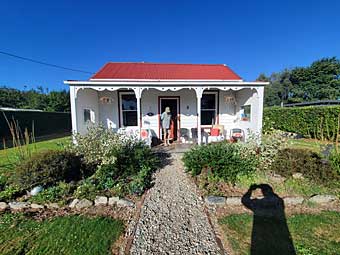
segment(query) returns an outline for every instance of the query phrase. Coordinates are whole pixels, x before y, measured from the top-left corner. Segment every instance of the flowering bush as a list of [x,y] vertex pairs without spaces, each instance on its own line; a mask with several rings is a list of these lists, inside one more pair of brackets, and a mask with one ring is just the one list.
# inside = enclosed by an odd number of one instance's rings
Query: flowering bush
[[283,132],[278,130],[272,130],[272,131],[265,134],[263,134],[261,143],[259,148],[260,152],[259,156],[260,166],[262,169],[267,170],[269,169],[276,159],[279,152],[281,150],[287,147],[288,143],[288,142],[287,138],[283,136]]
[[102,126],[90,127],[85,135],[77,134],[76,133],[74,137],[76,141],[76,144],[72,144],[68,149],[78,155],[84,156],[86,163],[98,165],[103,164],[114,162],[115,159],[110,155],[112,150],[124,142],[121,138],[121,136],[113,132],[112,130],[106,129]]
[[88,194],[101,193],[106,192],[111,190],[113,194],[118,191],[121,195],[127,193],[142,194],[146,188],[150,187],[151,181],[151,176],[154,170],[158,167],[159,161],[152,151],[144,142],[139,140],[136,136],[125,133],[116,133],[101,126],[88,129],[87,135],[76,135],[75,137],[77,144],[71,146],[70,151],[74,152],[78,155],[82,155],[87,164],[95,164],[97,168],[94,174],[82,183],[75,192],[75,197],[83,197]]

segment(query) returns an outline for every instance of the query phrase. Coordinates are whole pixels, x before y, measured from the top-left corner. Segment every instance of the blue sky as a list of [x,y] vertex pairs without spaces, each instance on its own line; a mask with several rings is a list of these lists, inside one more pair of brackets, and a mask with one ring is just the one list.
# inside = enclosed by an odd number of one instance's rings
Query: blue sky
[[[301,0],[289,1],[197,1],[79,1],[1,1],[0,16],[0,50],[54,64],[95,72],[107,61],[128,62],[142,61],[149,62],[185,63],[225,63],[246,80],[254,80],[262,72],[267,74],[296,66],[305,66],[317,59],[330,56],[340,57],[340,1],[305,1]],[[87,79],[90,75],[52,68],[0,55],[0,84],[21,89],[41,86],[58,90],[67,88],[62,81],[68,79]]]

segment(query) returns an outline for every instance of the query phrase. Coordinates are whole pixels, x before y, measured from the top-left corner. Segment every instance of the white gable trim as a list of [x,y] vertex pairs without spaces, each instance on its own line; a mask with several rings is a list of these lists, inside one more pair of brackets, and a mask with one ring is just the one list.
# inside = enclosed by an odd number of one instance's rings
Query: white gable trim
[[105,81],[91,81],[93,80],[85,81],[69,81],[67,80],[63,83],[71,86],[78,85],[104,85],[108,86],[117,85],[129,85],[133,87],[138,86],[143,86],[147,85],[150,86],[155,85],[159,86],[160,85],[164,86],[168,85],[177,86],[188,86],[192,85],[197,86],[205,86],[209,85],[218,86],[231,86],[229,85],[236,86],[264,86],[269,84],[269,82],[255,82],[233,81],[215,81],[211,80],[201,81],[197,80],[197,81],[186,80],[182,81],[168,81],[164,80],[152,81],[144,81],[139,80],[133,81],[127,81],[125,80],[121,81],[117,80]]

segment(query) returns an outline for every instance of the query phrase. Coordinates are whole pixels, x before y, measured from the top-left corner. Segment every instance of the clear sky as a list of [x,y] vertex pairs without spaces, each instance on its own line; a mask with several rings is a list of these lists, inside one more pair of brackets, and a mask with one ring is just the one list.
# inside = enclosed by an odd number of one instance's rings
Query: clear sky
[[[95,72],[108,61],[123,62],[210,63],[225,63],[246,80],[254,80],[262,72],[267,74],[296,66],[306,66],[316,59],[333,56],[340,57],[340,1],[293,0],[279,1],[272,0],[226,1],[185,1],[143,1],[74,1],[70,0],[46,1],[13,1],[2,0],[0,6],[0,50],[26,57],[72,68]],[[90,75],[47,67],[6,56],[0,54],[0,84],[21,89],[41,86],[59,90],[67,87],[62,81],[68,79],[88,79]]]

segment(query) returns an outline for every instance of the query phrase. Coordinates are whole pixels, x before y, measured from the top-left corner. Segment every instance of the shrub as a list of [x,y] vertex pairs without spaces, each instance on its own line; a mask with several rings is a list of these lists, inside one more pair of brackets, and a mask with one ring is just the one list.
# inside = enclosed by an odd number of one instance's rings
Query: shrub
[[47,187],[55,184],[60,181],[70,182],[71,181],[76,181],[92,173],[82,163],[81,157],[78,156],[73,153],[65,151],[45,151],[34,154],[31,159],[25,161],[16,167],[15,173],[12,178],[12,181],[23,189],[29,189],[39,185]]
[[114,163],[99,166],[95,176],[98,181],[98,186],[103,189],[110,189],[115,187],[119,183],[124,183],[129,186],[128,191],[133,194],[142,194],[151,184],[152,173],[156,170],[160,162],[150,148],[140,141],[125,140],[125,144],[122,144],[110,152],[115,159]]
[[261,169],[266,170],[270,169],[271,166],[276,159],[277,155],[278,155],[279,151],[287,147],[287,140],[288,139],[283,136],[282,131],[276,130],[272,130],[272,131],[262,135],[262,138],[261,143],[259,147],[259,157],[260,165]]
[[330,154],[329,156],[329,160],[330,160],[332,166],[339,175],[340,175],[340,152],[339,152],[335,149],[333,149]]
[[86,196],[87,191],[93,193],[94,190],[101,192],[110,190],[114,192],[118,191],[120,194],[128,192],[138,194],[143,193],[145,189],[150,186],[152,173],[159,165],[159,160],[147,145],[135,137],[115,133],[111,130],[106,129],[101,126],[88,129],[87,135],[76,135],[77,144],[70,147],[69,150],[73,152],[77,155],[82,155],[87,163],[95,164],[97,167],[95,174],[85,182],[81,186],[75,193],[77,197]]
[[201,174],[202,170],[207,170],[213,176],[228,182],[235,183],[237,176],[241,174],[243,175],[253,171],[257,168],[258,161],[254,152],[252,155],[249,151],[245,154],[242,153],[245,145],[239,144],[231,144],[222,142],[220,143],[215,143],[204,146],[197,146],[184,154],[183,159],[186,170],[190,172],[194,176]]
[[284,108],[272,107],[264,109],[264,123],[263,128],[264,132],[273,129],[277,129],[289,132],[297,133],[309,138],[323,139],[335,141],[339,130],[338,121],[340,114],[340,106],[329,106],[327,107],[312,107]]
[[42,191],[36,195],[31,197],[29,201],[39,203],[54,202],[58,202],[62,200],[64,200],[72,194],[76,187],[75,184],[71,183],[60,182],[58,185],[50,187]]
[[338,177],[336,173],[327,160],[322,159],[321,155],[312,151],[308,149],[292,148],[286,148],[280,151],[276,159],[272,165],[272,170],[276,173],[286,177],[291,177],[295,173],[301,173],[310,180],[318,183],[322,183],[326,184],[334,181],[338,179]]
[[115,159],[111,156],[111,151],[116,149],[122,142],[121,136],[109,129],[107,129],[102,126],[96,126],[88,129],[86,135],[76,134],[75,136],[76,144],[72,144],[68,149],[78,155],[83,156],[86,163],[98,165],[103,164],[107,164],[112,163]]
[[6,186],[3,191],[0,192],[0,201],[8,201],[15,198],[16,197],[23,194],[22,189],[14,185],[9,185],[11,186]]
[[98,193],[98,188],[96,185],[94,180],[90,178],[87,179],[82,181],[75,191],[73,195],[77,198],[83,198],[94,199],[95,197]]

